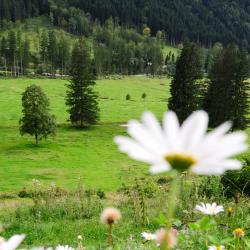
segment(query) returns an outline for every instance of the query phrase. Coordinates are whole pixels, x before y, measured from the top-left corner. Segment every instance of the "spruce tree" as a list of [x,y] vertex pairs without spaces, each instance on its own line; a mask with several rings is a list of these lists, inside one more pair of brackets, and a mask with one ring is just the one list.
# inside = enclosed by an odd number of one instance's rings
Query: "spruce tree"
[[35,137],[36,145],[42,138],[46,138],[50,135],[55,135],[56,127],[55,117],[49,114],[50,109],[49,108],[49,100],[45,94],[40,87],[35,85],[30,85],[25,91],[22,95],[23,117],[19,120],[20,128],[20,135],[29,134]]
[[181,122],[182,122],[194,111],[200,108],[201,102],[201,85],[198,80],[202,78],[202,66],[203,66],[201,53],[200,49],[195,43],[185,42],[184,46],[178,59],[176,63],[176,69],[174,77],[171,83],[170,91],[171,95],[168,105],[169,109],[176,112]]
[[215,127],[228,120],[233,121],[233,129],[243,129],[247,127],[249,121],[247,117],[249,113],[249,107],[248,103],[249,97],[250,84],[246,81],[249,75],[249,60],[247,54],[239,49],[236,45],[232,44],[225,48],[219,53],[217,55],[212,66],[209,76],[208,91],[205,97],[204,104],[204,109],[210,114],[210,126]]
[[91,56],[90,49],[85,40],[81,39],[75,44],[72,54],[72,63],[70,71],[71,79],[70,83],[67,85],[68,89],[66,99],[66,105],[69,106],[68,111],[70,115],[70,120],[73,125],[83,128],[92,124],[96,124],[99,118],[99,111],[96,93],[93,91],[93,87],[95,84],[95,78]]

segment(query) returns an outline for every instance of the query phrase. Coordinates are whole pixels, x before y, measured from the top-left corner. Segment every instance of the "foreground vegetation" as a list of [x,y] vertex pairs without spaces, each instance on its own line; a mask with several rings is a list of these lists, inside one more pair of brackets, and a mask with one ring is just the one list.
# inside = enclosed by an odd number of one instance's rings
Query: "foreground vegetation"
[[[103,208],[110,205],[118,207],[122,211],[123,219],[114,227],[114,243],[122,249],[130,248],[152,249],[156,248],[153,242],[142,243],[141,231],[154,232],[162,225],[166,209],[167,192],[171,178],[164,175],[157,177],[151,177],[146,166],[131,160],[118,152],[113,142],[113,137],[120,134],[125,134],[124,124],[131,118],[139,118],[143,110],[151,110],[160,118],[166,109],[166,101],[169,96],[169,79],[158,79],[139,77],[130,77],[98,80],[95,89],[100,94],[100,124],[85,130],[77,130],[70,127],[65,106],[65,100],[66,80],[52,79],[0,79],[1,111],[1,125],[0,129],[1,143],[0,159],[1,163],[0,175],[4,180],[1,184],[1,206],[0,219],[7,229],[2,235],[7,238],[15,233],[26,233],[27,237],[23,246],[55,246],[59,244],[69,244],[76,247],[78,241],[76,235],[82,235],[83,239],[82,244],[90,249],[94,246],[102,249],[108,246],[107,239],[107,227],[99,223],[99,217]],[[232,237],[232,231],[237,227],[243,227],[247,236],[249,227],[248,208],[248,199],[244,196],[237,199],[227,198],[220,183],[220,178],[183,176],[183,191],[178,203],[177,214],[174,224],[183,240],[179,244],[179,249],[192,249],[202,247],[203,242],[207,240],[205,234],[199,239],[194,235],[185,233],[189,224],[203,217],[193,208],[201,202],[216,202],[226,209],[232,207],[234,212],[229,219],[226,212],[216,217],[219,228],[207,229],[207,235],[212,234],[214,230],[223,231],[218,240]],[[56,116],[59,126],[57,136],[41,143],[39,146],[35,146],[30,136],[20,137],[18,129],[18,121],[21,115],[21,94],[29,84],[38,84],[50,98],[52,113]],[[132,100],[125,100],[128,93]],[[146,99],[142,99],[142,93],[146,93]],[[249,157],[249,151],[242,156]]]

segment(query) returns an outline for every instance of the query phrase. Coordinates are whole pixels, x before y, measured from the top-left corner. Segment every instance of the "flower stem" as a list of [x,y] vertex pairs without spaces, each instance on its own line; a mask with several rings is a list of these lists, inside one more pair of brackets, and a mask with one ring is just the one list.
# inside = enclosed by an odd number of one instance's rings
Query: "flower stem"
[[113,223],[109,223],[109,247],[112,248],[113,244],[113,239],[112,235]]
[[178,198],[179,198],[180,190],[180,177],[178,173],[176,173],[171,183],[169,192],[168,197],[168,209],[167,214],[166,229],[169,230],[171,229],[172,225],[172,220],[175,214],[176,207]]

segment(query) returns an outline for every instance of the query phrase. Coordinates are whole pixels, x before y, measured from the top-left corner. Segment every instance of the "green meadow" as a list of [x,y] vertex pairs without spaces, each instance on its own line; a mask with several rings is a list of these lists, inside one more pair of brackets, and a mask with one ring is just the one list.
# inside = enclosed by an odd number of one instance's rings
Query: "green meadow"
[[[126,156],[119,153],[116,146],[113,142],[113,136],[127,132],[121,125],[126,123],[129,119],[139,118],[144,110],[151,110],[160,118],[166,110],[169,93],[169,79],[157,79],[137,76],[117,79],[105,79],[97,81],[96,90],[99,94],[101,117],[99,124],[88,129],[81,130],[71,127],[68,118],[67,108],[65,104],[65,97],[67,80],[53,79],[0,79],[0,142],[0,174],[3,181],[0,182],[0,192],[16,192],[25,187],[29,189],[32,179],[38,179],[49,185],[54,183],[65,188],[74,188],[80,180],[88,188],[102,189],[106,191],[115,191],[132,178],[138,175],[147,174],[148,167],[136,162],[129,160]],[[21,116],[21,95],[25,88],[32,84],[40,85],[50,99],[52,113],[56,115],[58,126],[57,136],[41,142],[39,146],[35,146],[34,139],[28,135],[20,137],[18,123]],[[131,94],[131,101],[126,101],[126,94]],[[141,96],[145,92],[147,96],[145,101]]]

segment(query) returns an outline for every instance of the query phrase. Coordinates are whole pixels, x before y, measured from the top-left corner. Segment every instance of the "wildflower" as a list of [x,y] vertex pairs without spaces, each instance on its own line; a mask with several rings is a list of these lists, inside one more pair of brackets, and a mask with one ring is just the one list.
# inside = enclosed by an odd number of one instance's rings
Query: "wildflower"
[[101,215],[101,222],[104,224],[111,224],[115,223],[119,220],[121,219],[121,214],[119,210],[115,208],[108,208],[104,210]]
[[167,232],[166,230],[162,228],[156,232],[156,240],[155,238],[156,243],[160,245],[162,249],[171,249],[175,247],[177,243],[177,230],[172,228],[171,229],[171,230]]
[[227,213],[228,217],[231,217],[233,213],[233,209],[234,208],[230,207],[227,209]]
[[223,245],[217,246],[212,245],[214,246],[210,246],[209,245],[208,250],[225,250],[225,247]]
[[215,203],[209,204],[208,202],[207,204],[201,203],[201,205],[198,205],[194,208],[197,208],[195,209],[206,215],[215,215],[219,214],[219,213],[224,211],[224,210],[223,206],[217,206],[217,204]]
[[149,233],[145,232],[142,232],[141,235],[146,241],[153,241],[154,240],[155,242],[156,238],[156,234]]
[[108,225],[109,227],[109,246],[112,247],[113,243],[113,237],[112,232],[113,228],[113,224],[117,222],[121,219],[121,214],[119,210],[115,208],[108,208],[104,210],[101,215],[101,222]]
[[236,228],[233,232],[234,237],[244,237],[245,233],[243,229],[241,228]]
[[132,158],[150,164],[152,173],[158,173],[168,171],[172,169],[182,172],[189,170],[197,174],[206,175],[221,175],[227,170],[236,170],[241,169],[242,165],[239,161],[229,158],[244,151],[248,148],[246,141],[246,134],[243,132],[235,132],[230,134],[226,134],[231,127],[231,122],[224,123],[213,131],[206,134],[208,126],[208,114],[204,111],[196,111],[188,118],[184,122],[181,127],[175,113],[171,111],[165,113],[163,123],[163,129],[153,114],[149,112],[145,112],[142,117],[142,123],[133,120],[128,123],[128,132],[131,138],[120,136],[115,137],[115,141],[118,145],[121,152],[126,153]]
[[13,236],[8,240],[7,241],[3,238],[0,239],[0,250],[15,250],[21,243],[24,240],[25,236],[26,235],[15,235]]
[[82,240],[82,236],[80,235],[79,234],[77,238],[79,238],[77,239],[81,241]]
[[67,245],[63,246],[62,245],[58,245],[55,249],[56,250],[73,250],[75,249]]
[[41,185],[40,181],[36,179],[32,179],[32,183],[34,187],[37,187]]

